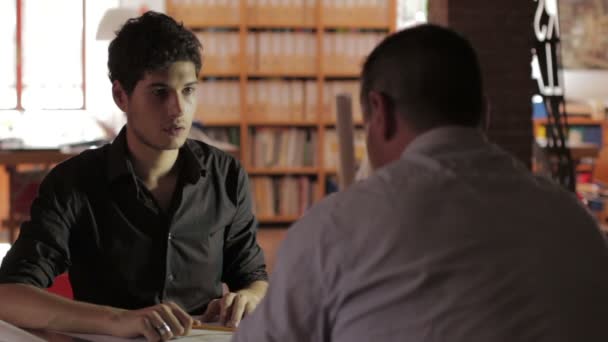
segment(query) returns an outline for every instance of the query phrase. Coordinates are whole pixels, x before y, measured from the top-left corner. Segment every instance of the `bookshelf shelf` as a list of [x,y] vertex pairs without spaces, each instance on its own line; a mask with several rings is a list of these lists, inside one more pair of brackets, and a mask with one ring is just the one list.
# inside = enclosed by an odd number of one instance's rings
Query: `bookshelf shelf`
[[239,24],[237,23],[232,24],[223,22],[200,22],[192,24],[184,23],[187,26],[193,31],[213,29],[230,30],[238,31],[239,29]]
[[299,30],[316,30],[316,25],[312,24],[294,24],[272,23],[250,23],[246,25],[248,29],[276,29]]
[[217,78],[239,78],[239,73],[237,72],[218,71],[210,70],[205,70],[203,66],[203,69],[200,74],[199,77],[200,79]]
[[589,164],[578,164],[576,167],[577,172],[592,172],[593,170],[593,165]]
[[293,216],[262,216],[258,217],[258,221],[261,223],[289,223],[297,221],[300,217],[295,215]]
[[[608,120],[600,120],[582,117],[570,117],[568,120],[568,124],[570,129],[568,139],[571,139],[572,131],[578,131],[579,135],[574,145],[581,145],[579,141],[582,137],[582,145],[595,145],[597,147],[601,148],[608,145]],[[533,119],[534,133],[536,137],[545,137],[547,133],[545,128],[549,121],[545,118]],[[574,154],[574,149],[572,153]]]
[[[296,190],[306,184],[310,188],[296,197],[316,202],[325,196],[326,177],[335,175],[334,165],[324,165],[327,154],[332,155],[334,150],[335,122],[328,107],[337,91],[344,92],[347,83],[356,83],[359,78],[360,63],[378,41],[388,33],[396,30],[397,0],[376,0],[374,7],[366,7],[365,3],[353,1],[315,0],[300,1],[301,7],[289,7],[289,1],[276,2],[270,1],[236,0],[228,1],[205,0],[195,1],[165,0],[167,13],[193,30],[203,43],[206,63],[199,76],[206,88],[199,99],[200,110],[197,114],[197,119],[223,137],[223,130],[230,130],[229,139],[237,138],[240,150],[240,159],[247,172],[262,184],[267,181],[297,182]],[[254,163],[252,157],[267,158],[270,152],[289,157],[305,157],[305,161],[278,163],[282,165],[315,165],[315,167],[284,167],[260,168],[253,165],[270,165],[267,159],[262,163]],[[258,220],[263,224],[292,223],[300,216],[262,216]],[[253,194],[263,196],[265,191],[251,187]],[[353,97],[353,106],[358,106],[358,95],[349,90]],[[297,108],[292,112],[282,109],[278,111],[270,108]],[[281,149],[272,148],[273,143],[280,144]],[[356,120],[355,124],[359,129],[363,124]],[[260,214],[272,214],[268,210]]]
[[[568,137],[571,155],[576,164],[576,172],[585,173],[594,173],[594,166],[580,161],[584,158],[597,158],[600,150],[608,145],[608,120],[594,119],[582,116],[571,116],[567,118],[569,128]],[[547,136],[546,127],[549,121],[545,118],[533,118],[534,134],[536,138],[542,138]]]
[[250,168],[247,172],[251,175],[310,175],[314,175],[318,174],[319,170],[318,168]]
[[241,125],[240,121],[230,120],[221,121],[217,120],[205,120],[203,124],[206,127],[236,127]]
[[340,72],[326,71],[324,74],[325,78],[341,78],[354,79],[358,79],[361,75],[357,72]]
[[198,29],[215,28],[223,28],[230,29],[234,28],[239,29],[239,23],[235,22],[215,20],[183,20],[184,25],[194,30]]
[[[336,127],[336,122],[334,121],[327,121],[323,124],[327,127]],[[354,121],[353,123],[355,127],[362,127],[364,126],[364,122],[360,120],[356,120],[358,121]]]
[[[581,117],[572,117],[567,119],[569,125],[601,125],[605,123],[607,122],[604,120],[593,119]],[[543,124],[543,125],[548,123],[548,120],[544,118],[540,119],[534,119],[535,124]]]
[[362,29],[367,30],[378,30],[387,31],[391,30],[391,26],[387,25],[375,23],[367,23],[363,22],[359,23],[353,22],[352,23],[336,24],[326,23],[322,24],[324,29],[329,30],[341,30],[345,29],[354,30]]
[[265,72],[252,72],[248,73],[248,77],[253,78],[317,78],[317,74],[315,73],[298,72],[298,73],[278,71],[267,71]]
[[317,126],[317,122],[313,121],[293,121],[289,120],[281,121],[275,121],[263,120],[257,121],[249,121],[248,125],[258,127],[271,126],[275,127],[279,126],[279,127],[283,126],[294,127],[312,127]]

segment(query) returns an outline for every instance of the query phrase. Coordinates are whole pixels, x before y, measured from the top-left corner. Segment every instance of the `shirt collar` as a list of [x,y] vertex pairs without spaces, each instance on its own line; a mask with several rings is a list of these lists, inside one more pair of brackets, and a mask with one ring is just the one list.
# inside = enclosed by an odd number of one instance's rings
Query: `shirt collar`
[[[126,126],[124,126],[111,144],[109,150],[109,161],[107,167],[107,173],[109,182],[111,183],[124,176],[136,177],[132,163],[128,157],[128,150],[126,134]],[[180,148],[179,157],[184,164],[182,171],[186,181],[192,183],[196,183],[200,177],[206,175],[206,166],[204,163],[205,150],[195,140],[187,139],[185,144]]]
[[111,144],[109,148],[109,155],[107,167],[107,173],[109,182],[111,183],[120,178],[127,175],[133,175],[134,173],[132,165],[128,158],[126,138],[126,126],[121,129],[120,132]]
[[206,176],[207,168],[204,162],[205,158],[205,151],[202,147],[200,143],[194,140],[187,139],[185,144],[180,149],[180,158],[184,157],[184,170],[188,172],[184,173],[188,182],[195,183],[201,178]]
[[412,155],[418,154],[429,155],[433,155],[479,147],[487,143],[487,139],[480,129],[476,128],[461,126],[445,126],[432,129],[416,137],[405,149],[402,154],[402,158]]

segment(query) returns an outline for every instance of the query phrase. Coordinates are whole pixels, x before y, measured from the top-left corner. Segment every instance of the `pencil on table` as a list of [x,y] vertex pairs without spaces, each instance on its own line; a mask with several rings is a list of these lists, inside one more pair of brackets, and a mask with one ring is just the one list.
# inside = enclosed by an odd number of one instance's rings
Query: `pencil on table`
[[220,325],[216,325],[201,323],[195,323],[192,325],[192,329],[210,330],[219,331],[234,332],[235,328],[228,327]]

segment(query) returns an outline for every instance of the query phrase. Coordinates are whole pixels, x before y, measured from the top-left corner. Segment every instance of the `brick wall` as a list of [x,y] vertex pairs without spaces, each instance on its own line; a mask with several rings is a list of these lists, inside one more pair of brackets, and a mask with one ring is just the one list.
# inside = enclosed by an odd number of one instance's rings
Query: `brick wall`
[[531,112],[531,99],[534,89],[534,84],[530,77],[531,73],[530,64],[533,39],[532,22],[537,3],[532,0],[500,1],[474,0],[429,0],[429,21],[450,27],[467,36],[475,48],[479,56],[484,79],[484,86],[490,105],[490,120],[489,135],[490,139],[515,155],[529,166],[531,162],[531,150],[533,139]]

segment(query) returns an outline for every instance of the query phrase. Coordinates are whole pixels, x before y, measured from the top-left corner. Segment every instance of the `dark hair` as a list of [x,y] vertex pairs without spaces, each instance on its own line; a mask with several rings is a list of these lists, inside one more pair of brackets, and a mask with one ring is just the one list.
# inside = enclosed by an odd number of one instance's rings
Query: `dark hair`
[[364,113],[369,114],[368,93],[373,90],[381,93],[389,102],[389,107],[400,112],[405,120],[417,130],[421,131],[444,125],[478,126],[481,122],[484,102],[480,66],[474,50],[467,40],[452,30],[431,24],[425,24],[397,32],[387,37],[373,50],[364,63],[361,78],[361,91],[360,98]]
[[140,17],[129,19],[116,34],[115,38],[110,44],[108,49],[109,55],[108,63],[109,77],[112,82],[118,80],[127,94],[131,94],[137,82],[143,79],[145,72],[161,70],[178,61],[190,61],[194,63],[197,76],[202,66],[201,55],[202,45],[194,34],[169,16],[152,11],[148,11]]

